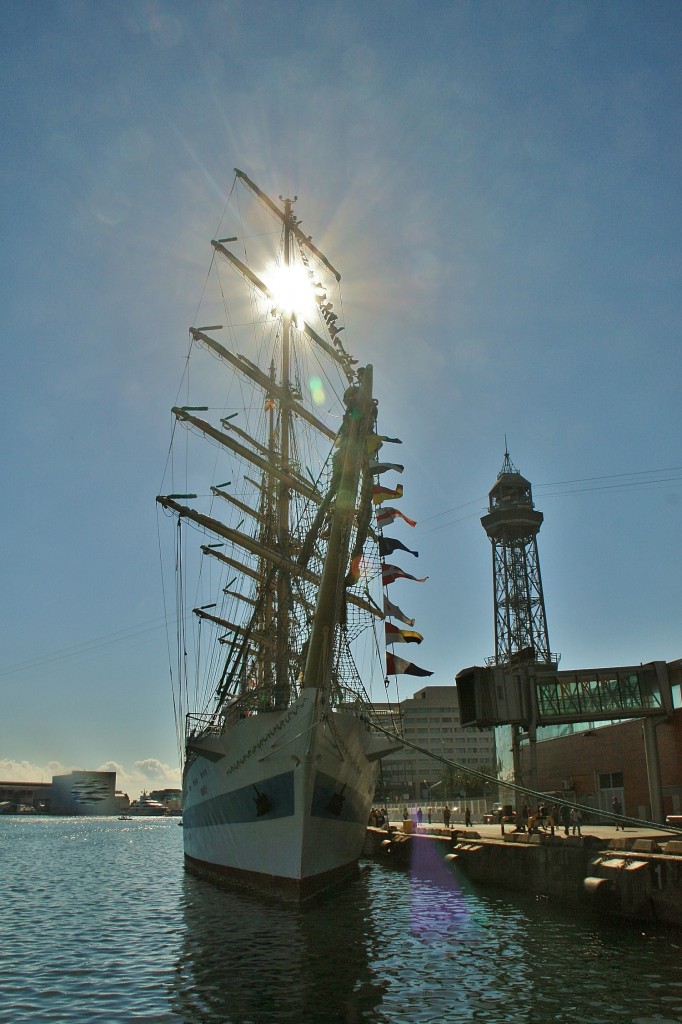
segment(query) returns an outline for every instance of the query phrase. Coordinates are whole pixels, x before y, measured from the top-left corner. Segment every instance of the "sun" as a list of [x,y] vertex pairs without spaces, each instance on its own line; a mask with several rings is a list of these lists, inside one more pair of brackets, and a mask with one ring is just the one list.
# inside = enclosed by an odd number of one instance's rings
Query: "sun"
[[280,314],[288,315],[299,321],[304,320],[311,321],[315,311],[315,292],[304,267],[299,264],[292,264],[288,266],[273,263],[268,266],[263,274],[263,278],[272,298],[276,311]]

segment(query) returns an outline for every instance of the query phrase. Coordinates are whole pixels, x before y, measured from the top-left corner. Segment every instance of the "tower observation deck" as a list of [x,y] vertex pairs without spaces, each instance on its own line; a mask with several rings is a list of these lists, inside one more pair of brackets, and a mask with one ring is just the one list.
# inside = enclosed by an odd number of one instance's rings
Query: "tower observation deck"
[[516,470],[506,450],[503,465],[489,494],[489,512],[480,520],[492,544],[495,630],[495,657],[492,664],[502,666],[526,662],[538,664],[556,664],[550,650],[537,545],[537,536],[543,521],[543,514],[534,508],[531,484]]

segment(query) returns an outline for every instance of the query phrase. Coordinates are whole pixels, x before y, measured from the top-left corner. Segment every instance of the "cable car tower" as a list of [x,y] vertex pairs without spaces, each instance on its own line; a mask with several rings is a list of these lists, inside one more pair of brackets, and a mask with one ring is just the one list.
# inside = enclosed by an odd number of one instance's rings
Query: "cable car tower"
[[559,656],[550,652],[537,545],[537,538],[544,516],[534,508],[531,485],[513,466],[505,443],[504,462],[489,496],[489,512],[480,520],[492,544],[495,617],[495,656],[486,660],[486,666],[472,666],[458,671],[456,679],[461,724],[466,727],[495,728],[498,752],[511,750],[513,780],[523,786],[521,742],[528,741],[530,789],[537,790],[537,728],[584,724],[630,718],[642,718],[653,820],[663,820],[663,796],[655,727],[673,714],[673,688],[680,676],[679,663],[652,662],[635,666],[558,670]]
[[495,665],[506,666],[522,663],[555,664],[550,651],[537,545],[537,535],[543,521],[543,514],[534,508],[531,485],[516,469],[510,459],[509,452],[505,450],[503,465],[489,494],[489,512],[480,520],[492,544],[495,628]]

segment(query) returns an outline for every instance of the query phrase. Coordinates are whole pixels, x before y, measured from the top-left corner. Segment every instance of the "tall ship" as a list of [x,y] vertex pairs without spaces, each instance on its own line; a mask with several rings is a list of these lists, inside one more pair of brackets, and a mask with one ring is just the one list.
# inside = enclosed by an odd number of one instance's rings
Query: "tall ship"
[[[176,586],[177,652],[172,659],[176,720],[183,775],[183,828],[185,867],[194,874],[272,891],[298,902],[309,900],[355,873],[375,795],[380,758],[400,746],[399,740],[373,728],[371,693],[378,691],[385,702],[385,610],[382,598],[381,532],[375,516],[386,496],[399,496],[403,488],[383,486],[384,474],[404,467],[377,461],[382,443],[399,441],[377,434],[378,403],[373,394],[373,368],[352,356],[344,341],[339,273],[302,228],[295,209],[296,197],[273,201],[244,173],[237,169],[220,235],[230,222],[231,236],[213,240],[211,275],[217,283],[215,299],[205,298],[199,315],[210,326],[192,327],[182,391],[185,404],[173,407],[172,436],[160,506],[176,522],[168,546]],[[162,548],[171,531],[160,530]]]

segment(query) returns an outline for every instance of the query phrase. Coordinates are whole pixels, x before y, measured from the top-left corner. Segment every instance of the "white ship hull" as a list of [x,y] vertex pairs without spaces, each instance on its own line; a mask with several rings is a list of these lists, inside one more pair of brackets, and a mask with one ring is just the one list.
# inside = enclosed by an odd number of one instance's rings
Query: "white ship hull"
[[238,720],[222,734],[208,733],[190,740],[184,783],[183,828],[186,866],[192,872],[218,879],[274,890],[297,901],[305,901],[354,871],[361,853],[374,794],[378,757],[388,751],[387,744],[354,715],[332,711],[324,704],[320,690],[309,688],[286,711],[262,713]]

